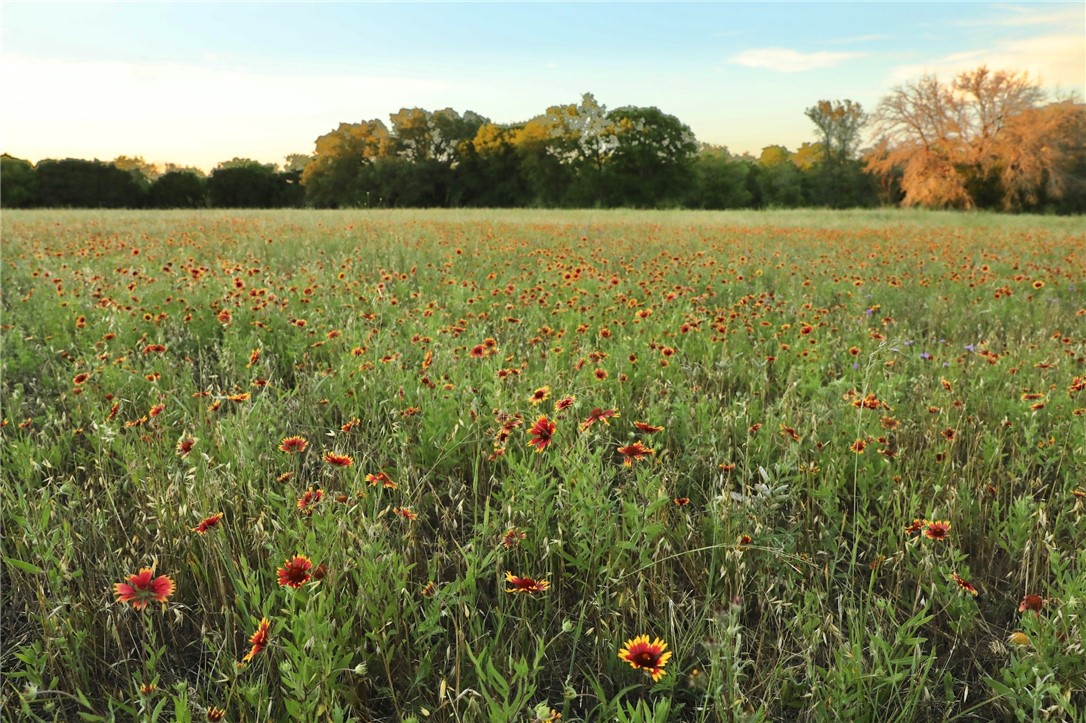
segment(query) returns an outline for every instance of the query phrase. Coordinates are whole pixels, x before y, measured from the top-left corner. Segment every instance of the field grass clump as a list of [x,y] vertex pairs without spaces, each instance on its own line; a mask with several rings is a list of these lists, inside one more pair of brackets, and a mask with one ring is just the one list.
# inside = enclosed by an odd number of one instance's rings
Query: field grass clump
[[346,720],[829,720],[1072,719],[1086,708],[1086,294],[1083,232],[1078,220],[908,213],[800,214],[341,212],[195,213],[5,212],[3,222],[2,342],[2,713],[15,720]]

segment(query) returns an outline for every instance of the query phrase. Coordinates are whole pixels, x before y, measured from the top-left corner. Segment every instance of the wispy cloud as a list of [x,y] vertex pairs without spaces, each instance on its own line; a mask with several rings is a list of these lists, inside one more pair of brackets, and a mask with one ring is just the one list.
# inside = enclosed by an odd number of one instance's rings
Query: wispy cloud
[[1004,13],[994,17],[975,18],[958,21],[954,24],[964,26],[993,26],[1016,27],[1035,25],[1051,25],[1063,28],[1070,25],[1081,29],[1084,18],[1084,11],[1082,5],[1077,3],[1071,3],[1057,9],[1041,6],[1001,5],[994,6],[994,9]]
[[985,65],[993,69],[1024,71],[1050,89],[1058,87],[1064,92],[1074,90],[1081,94],[1086,86],[1086,46],[1080,34],[1064,32],[1040,35],[1022,39],[999,42],[988,48],[956,53],[936,58],[924,63],[915,63],[894,67],[891,81],[898,83],[915,79],[925,74],[933,74],[947,81],[959,72]]
[[761,68],[784,73],[794,73],[833,67],[853,58],[861,57],[866,53],[821,51],[808,53],[786,48],[773,47],[748,50],[730,58],[730,63],[756,68]]

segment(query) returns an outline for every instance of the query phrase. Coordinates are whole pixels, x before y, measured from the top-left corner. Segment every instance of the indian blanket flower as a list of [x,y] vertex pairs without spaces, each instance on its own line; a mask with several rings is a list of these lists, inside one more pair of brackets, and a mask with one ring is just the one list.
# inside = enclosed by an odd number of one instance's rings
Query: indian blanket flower
[[312,506],[319,502],[323,498],[324,492],[319,489],[315,490],[310,486],[305,493],[297,500],[296,504],[299,511],[306,515],[312,514]]
[[923,530],[923,534],[929,539],[937,541],[946,541],[949,537],[949,531],[952,524],[948,521],[929,521]]
[[216,723],[225,719],[226,711],[223,709],[212,706],[206,710],[207,720],[212,723]]
[[528,445],[536,447],[536,452],[541,453],[551,444],[553,436],[556,430],[556,424],[548,419],[545,415],[541,415],[529,431],[529,434],[534,438],[528,441]]
[[636,421],[632,423],[638,431],[645,433],[655,433],[664,431],[665,427],[649,424],[644,422]]
[[623,647],[618,654],[619,659],[630,664],[631,668],[644,670],[656,682],[666,674],[665,668],[672,655],[667,649],[667,644],[661,638],[656,638],[650,643],[648,635],[641,635],[625,642]]
[[312,561],[303,555],[295,555],[293,558],[287,559],[283,567],[279,568],[277,571],[279,585],[294,588],[299,588],[311,579],[310,571],[312,567]]
[[521,577],[515,576],[507,570],[506,575],[506,581],[511,587],[506,588],[506,593],[521,593],[532,594],[549,590],[550,582],[544,579],[537,580],[530,577]]
[[308,445],[307,439],[299,436],[290,436],[283,439],[278,448],[281,451],[290,454],[294,454],[304,452]]
[[1019,613],[1020,612],[1032,611],[1039,616],[1044,604],[1044,600],[1040,595],[1034,594],[1027,594],[1022,599],[1018,608]]
[[325,452],[323,456],[324,461],[330,465],[343,468],[350,467],[354,462],[353,458],[349,456],[330,452]]
[[397,483],[391,479],[389,475],[384,471],[380,471],[375,474],[367,474],[365,479],[366,479],[370,486],[376,486],[379,482],[384,489],[397,489],[398,487]]
[[588,417],[581,423],[580,427],[583,431],[588,429],[597,422],[602,422],[609,425],[608,419],[620,416],[619,412],[614,409],[604,409],[597,407],[591,410]]
[[967,580],[961,577],[956,573],[952,573],[952,578],[963,591],[975,597],[978,593],[977,589]]
[[217,526],[221,521],[223,517],[223,513],[220,512],[205,518],[196,526],[190,529],[191,531],[201,535],[207,534],[207,531]]
[[125,603],[130,603],[134,610],[140,610],[146,607],[152,601],[164,604],[175,590],[175,583],[169,576],[163,575],[155,577],[153,568],[141,568],[138,574],[129,575],[126,582],[115,583],[113,587],[118,602]]
[[522,540],[526,539],[526,533],[514,527],[507,529],[503,536],[501,543],[504,548],[510,549],[518,545]]
[[556,412],[564,410],[571,407],[574,403],[576,398],[574,395],[569,395],[557,401],[554,406]]
[[402,517],[406,520],[413,521],[417,519],[417,514],[413,512],[413,511],[406,507],[398,507],[393,509],[393,513]]
[[529,400],[532,405],[537,405],[546,400],[550,394],[550,386],[545,386],[535,390],[530,396]]
[[269,633],[270,621],[267,617],[261,619],[255,631],[249,640],[251,647],[247,654],[243,658],[241,663],[248,663],[267,647],[269,640]]
[[180,457],[184,458],[191,452],[197,442],[196,438],[188,437],[183,437],[176,443],[176,454]]
[[623,465],[628,467],[632,465],[634,461],[642,459],[647,456],[655,453],[655,450],[647,447],[639,441],[635,442],[617,449],[618,453],[624,456]]

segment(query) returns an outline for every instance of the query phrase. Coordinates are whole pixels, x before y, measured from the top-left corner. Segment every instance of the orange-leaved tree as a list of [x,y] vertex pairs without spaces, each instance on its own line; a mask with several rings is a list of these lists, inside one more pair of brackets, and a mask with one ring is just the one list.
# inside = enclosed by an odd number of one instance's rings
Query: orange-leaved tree
[[1024,72],[993,71],[984,66],[961,73],[948,85],[929,75],[896,88],[880,102],[872,121],[878,144],[867,157],[868,170],[886,178],[899,173],[904,205],[965,208],[990,207],[1017,210],[1036,206],[1043,200],[1059,199],[1075,185],[1083,154],[1084,106],[1070,101],[1045,104],[1042,89]]

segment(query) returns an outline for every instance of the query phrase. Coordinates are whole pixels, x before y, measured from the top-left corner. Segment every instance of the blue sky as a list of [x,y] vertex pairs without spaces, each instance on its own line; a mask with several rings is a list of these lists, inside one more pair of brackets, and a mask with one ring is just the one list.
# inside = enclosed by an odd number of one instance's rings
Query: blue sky
[[124,154],[209,168],[233,155],[280,162],[287,153],[312,151],[314,139],[342,122],[381,118],[403,107],[471,109],[498,122],[524,121],[553,104],[576,102],[587,91],[608,107],[653,105],[687,123],[701,140],[755,153],[775,142],[794,148],[813,137],[803,109],[820,99],[855,99],[870,111],[893,85],[933,72],[945,78],[975,65],[1028,70],[1050,90],[1085,92],[1086,6],[1082,3],[388,3],[4,3],[0,20],[0,88],[6,103],[0,119],[0,150],[35,161],[48,157],[110,158]]

